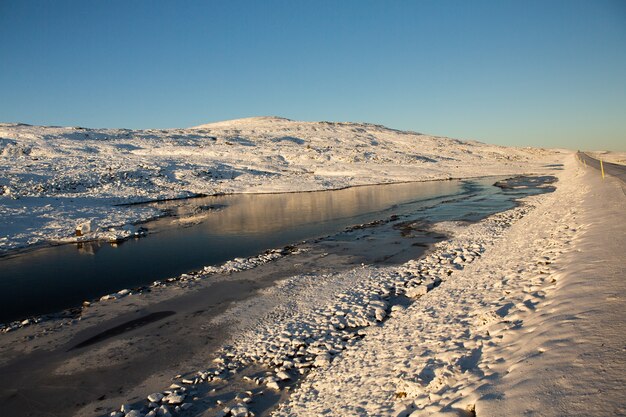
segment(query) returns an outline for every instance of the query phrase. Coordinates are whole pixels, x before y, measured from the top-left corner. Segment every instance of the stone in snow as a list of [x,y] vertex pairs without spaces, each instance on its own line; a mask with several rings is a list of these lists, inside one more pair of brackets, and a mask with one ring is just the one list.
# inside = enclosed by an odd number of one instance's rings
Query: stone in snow
[[157,416],[162,417],[170,417],[172,416],[170,412],[168,407],[164,405],[162,405],[156,410],[157,414]]
[[115,295],[111,294],[100,297],[100,301],[102,301],[113,300],[117,298]]
[[234,406],[230,411],[231,416],[236,417],[246,417],[248,414],[248,410],[246,406],[245,405],[237,404],[239,405]]
[[287,372],[283,371],[279,371],[276,375],[276,377],[280,380],[289,380],[291,379],[290,375]]
[[278,391],[280,390],[280,388],[277,382],[272,380],[268,382],[267,382],[266,386],[271,389]]
[[180,394],[172,393],[163,399],[163,401],[173,405],[180,404],[182,403],[185,397],[185,395],[184,394]]
[[163,398],[164,397],[163,394],[156,392],[158,393],[154,393],[147,396],[147,399],[151,402],[157,403],[161,401]]
[[91,231],[95,230],[94,224],[93,221],[87,221],[76,226],[75,230],[76,232],[76,236],[81,236],[91,232]]
[[383,321],[386,316],[387,315],[385,310],[381,308],[376,308],[375,311],[375,316],[377,321]]
[[406,290],[406,296],[412,298],[416,298],[420,296],[425,295],[428,291],[428,287],[425,285],[420,285],[416,287],[411,287]]
[[315,359],[314,364],[315,367],[321,367],[326,366],[331,363],[331,358],[330,354],[326,353],[318,355]]

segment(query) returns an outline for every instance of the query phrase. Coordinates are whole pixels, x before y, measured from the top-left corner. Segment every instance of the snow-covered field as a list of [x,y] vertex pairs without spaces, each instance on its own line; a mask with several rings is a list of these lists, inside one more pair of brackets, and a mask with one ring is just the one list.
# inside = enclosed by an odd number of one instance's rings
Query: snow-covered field
[[[157,209],[143,206],[112,206],[116,204],[186,197],[199,194],[285,192],[332,189],[364,184],[441,179],[533,172],[554,152],[533,148],[510,148],[400,131],[376,125],[354,123],[300,122],[274,117],[259,117],[215,123],[184,129],[153,130],[89,129],[78,127],[43,127],[18,124],[0,124],[0,252],[51,241],[123,238],[132,233],[130,225],[162,214]],[[76,238],[76,227],[90,221],[90,231]]]

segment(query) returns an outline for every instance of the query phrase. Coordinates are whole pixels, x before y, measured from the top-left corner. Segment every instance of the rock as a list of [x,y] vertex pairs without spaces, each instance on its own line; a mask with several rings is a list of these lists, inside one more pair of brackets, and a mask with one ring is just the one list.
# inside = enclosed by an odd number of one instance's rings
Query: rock
[[407,289],[405,293],[407,297],[413,298],[417,298],[421,296],[426,294],[428,291],[428,289],[426,285],[420,285],[416,287],[411,287]]
[[144,417],[144,414],[137,410],[131,410],[130,412],[126,413],[125,417]]
[[123,404],[120,409],[121,412],[123,413],[127,413],[131,411],[132,409],[130,405],[128,404]]
[[280,388],[277,382],[273,380],[271,380],[267,382],[266,385],[268,388],[278,391],[280,391]]
[[314,364],[315,367],[323,367],[329,365],[331,361],[331,355],[327,353],[326,353],[318,355],[315,359]]
[[162,405],[157,409],[156,410],[157,416],[162,417],[170,417],[172,416],[170,412],[168,407],[166,405]]
[[76,236],[82,236],[95,230],[93,221],[87,221],[76,226]]
[[173,393],[166,396],[168,397],[163,398],[163,402],[174,405],[181,404],[185,398],[185,394],[181,394]]
[[118,411],[114,411],[109,414],[110,417],[124,417],[124,413]]
[[402,305],[396,304],[391,307],[391,311],[393,312],[402,311],[406,309],[406,307]]
[[235,406],[230,410],[230,412],[231,416],[236,417],[247,417],[248,415],[248,409],[245,405],[239,404]]
[[376,308],[375,311],[375,317],[377,321],[383,321],[387,314],[385,310],[381,308]]
[[161,401],[163,399],[164,395],[158,392],[156,393],[154,393],[147,396],[147,399],[151,402],[157,403]]
[[276,376],[277,378],[282,381],[286,380],[290,380],[291,378],[291,377],[287,372],[281,371],[276,374]]
[[110,294],[108,295],[102,296],[100,299],[100,301],[104,301],[113,300],[117,299],[116,295]]
[[192,407],[192,404],[190,403],[183,403],[180,407],[181,410],[186,410]]

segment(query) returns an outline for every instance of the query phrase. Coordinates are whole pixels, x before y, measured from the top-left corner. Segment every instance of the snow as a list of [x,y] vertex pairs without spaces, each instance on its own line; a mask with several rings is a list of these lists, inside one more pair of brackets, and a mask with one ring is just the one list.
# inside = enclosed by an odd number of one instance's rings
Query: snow
[[[0,123],[0,230],[0,252],[53,241],[69,241],[111,238],[110,228],[141,222],[163,214],[155,208],[135,205],[121,207],[117,204],[186,197],[200,194],[288,192],[333,189],[365,184],[442,179],[531,172],[537,169],[555,152],[530,148],[509,148],[390,129],[382,126],[359,123],[302,122],[273,117],[258,117],[203,125],[185,129],[149,130],[110,129],[88,129],[80,127],[47,127]],[[91,221],[95,232],[76,237],[76,226]]]
[[452,241],[474,240],[481,235],[488,240],[480,259],[455,272],[439,287],[405,309],[398,310],[382,327],[369,327],[362,342],[347,349],[329,366],[313,371],[274,415],[385,415],[394,416],[449,415],[453,416],[478,415],[625,415],[626,407],[622,391],[626,383],[626,364],[623,353],[625,326],[623,314],[624,272],[624,195],[618,180],[603,185],[596,172],[584,174],[571,158],[554,194],[528,198],[527,214],[519,218],[512,209],[512,225],[495,239],[487,224],[502,216],[497,215],[460,233]]
[[[450,222],[437,224],[440,231],[454,234],[452,239],[437,243],[427,256],[398,266],[378,267],[365,265],[340,274],[292,276],[261,292],[258,297],[232,306],[211,324],[232,323],[236,317],[240,331],[217,355],[210,368],[198,370],[194,383],[221,386],[224,377],[244,379],[281,393],[289,388],[284,381],[296,374],[300,382],[271,415],[278,416],[356,415],[397,416],[446,415],[594,415],[624,415],[625,408],[621,391],[625,383],[623,295],[624,199],[619,181],[612,179],[602,182],[596,172],[585,171],[572,155],[568,156],[555,193],[524,198],[523,205],[468,226]],[[268,369],[264,377],[249,379],[244,372],[250,366]],[[246,316],[245,311],[263,311],[262,304],[274,305],[264,317]],[[597,241],[610,229],[615,239],[599,248]]]
[[[1,249],[8,250],[45,241],[103,237],[109,228],[123,226],[161,214],[144,206],[112,206],[118,203],[187,196],[200,193],[303,191],[376,183],[547,171],[559,178],[556,192],[525,198],[520,206],[470,225],[447,222],[435,226],[452,237],[436,244],[424,257],[396,266],[363,265],[341,273],[287,277],[249,299],[231,305],[207,326],[231,325],[234,334],[212,358],[206,358],[206,368],[174,377],[175,383],[157,393],[151,387],[132,408],[158,407],[165,414],[170,403],[180,415],[201,401],[187,394],[187,387],[223,387],[224,379],[245,381],[282,396],[273,416],[364,415],[388,416],[469,415],[626,415],[622,392],[626,382],[624,306],[625,195],[618,180],[610,177],[603,181],[596,172],[579,164],[573,155],[544,150],[507,148],[399,131],[369,124],[296,122],[273,117],[235,120],[184,129],[133,131],[0,125]],[[283,254],[273,251],[255,258],[236,260],[171,280],[182,284],[252,268]],[[212,402],[223,408],[210,415],[249,415],[255,404],[249,391],[242,390],[235,404]],[[123,290],[94,305],[92,314],[105,316],[130,298],[132,291]],[[186,287],[154,283],[153,303]],[[53,336],[65,340],[78,330],[66,325]],[[31,348],[18,331],[2,335],[22,342],[25,351]],[[264,369],[264,376],[251,378],[245,373],[247,368]],[[135,300],[126,306],[135,310],[143,301]],[[41,334],[35,344],[44,344],[48,335]],[[85,236],[73,236],[78,225]]]
[[558,416],[563,415],[626,415],[626,400],[622,392],[626,384],[626,371],[624,305],[626,266],[624,257],[626,244],[626,223],[624,219],[625,195],[623,191],[624,184],[614,178],[601,179],[598,171],[587,168],[585,174],[578,173],[581,186],[578,195],[578,206],[568,227],[576,229],[571,244],[574,248],[561,256],[555,266],[556,284],[551,296],[541,302],[532,310],[522,314],[523,326],[517,331],[505,336],[493,353],[506,359],[495,370],[503,375],[498,381],[480,388],[479,393],[485,400],[478,403],[480,414],[519,415],[521,410],[528,415]]

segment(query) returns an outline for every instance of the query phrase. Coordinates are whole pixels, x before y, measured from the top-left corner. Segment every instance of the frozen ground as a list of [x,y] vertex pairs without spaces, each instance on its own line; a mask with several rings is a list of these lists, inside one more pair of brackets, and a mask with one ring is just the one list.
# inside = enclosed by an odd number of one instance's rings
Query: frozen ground
[[[184,129],[155,130],[91,129],[76,127],[43,127],[18,124],[0,124],[0,242],[0,254],[12,249],[53,241],[124,238],[134,231],[127,224],[140,222],[161,214],[157,209],[140,206],[112,206],[115,204],[184,197],[200,194],[277,192],[332,189],[356,185],[535,172],[554,152],[534,148],[508,148],[396,130],[370,124],[315,122],[300,122],[274,117],[259,117],[210,124]],[[76,227],[89,221],[93,222],[83,236],[76,238]]]

